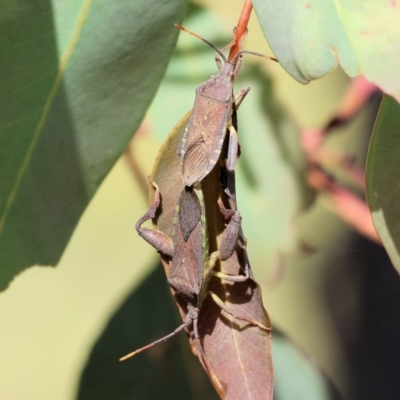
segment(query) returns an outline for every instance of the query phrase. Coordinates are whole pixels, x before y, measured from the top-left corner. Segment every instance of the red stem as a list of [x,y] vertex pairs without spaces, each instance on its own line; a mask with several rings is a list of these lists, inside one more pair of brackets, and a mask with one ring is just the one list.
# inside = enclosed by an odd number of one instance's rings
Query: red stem
[[243,38],[247,32],[247,28],[250,16],[253,8],[251,0],[245,0],[240,17],[238,23],[236,27],[234,38],[235,42],[231,48],[230,53],[228,58],[228,62],[232,60],[237,54],[241,49],[241,42]]

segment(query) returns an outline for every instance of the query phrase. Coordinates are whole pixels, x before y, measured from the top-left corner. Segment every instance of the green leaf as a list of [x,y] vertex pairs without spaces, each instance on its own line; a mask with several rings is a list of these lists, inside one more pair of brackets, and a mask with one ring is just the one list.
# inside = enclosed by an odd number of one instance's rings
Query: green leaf
[[273,340],[274,365],[275,371],[275,390],[274,395],[276,400],[290,400],[294,399],[319,400],[327,400],[340,399],[339,395],[335,393],[331,384],[312,361],[305,356],[290,340],[279,332],[274,331]]
[[178,33],[172,23],[182,21],[186,6],[186,0],[174,0],[161,3],[155,0],[88,0],[81,2],[17,0],[5,2],[0,20],[1,39],[0,44],[1,74],[0,149],[0,290],[4,289],[12,278],[22,270],[35,264],[56,265],[82,213],[103,179],[124,149],[138,126],[162,79]]
[[379,1],[345,0],[338,1],[328,0],[289,0],[284,2],[276,0],[254,0],[254,6],[265,36],[280,63],[294,78],[303,83],[323,76],[339,64],[351,78],[361,74],[400,101],[400,82],[398,78],[398,69],[400,49],[400,5],[397,0],[383,2]]
[[377,231],[378,232],[395,268],[400,272],[400,187],[397,179],[400,174],[400,164],[399,160],[400,148],[400,105],[392,98],[386,95],[382,101],[378,114],[369,148],[367,163],[366,186],[366,198],[371,211],[374,224]]

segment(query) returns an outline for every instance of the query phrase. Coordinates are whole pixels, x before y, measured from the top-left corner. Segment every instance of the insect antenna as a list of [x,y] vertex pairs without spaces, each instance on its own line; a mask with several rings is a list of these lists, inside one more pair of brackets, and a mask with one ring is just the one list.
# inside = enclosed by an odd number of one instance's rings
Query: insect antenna
[[192,323],[192,319],[191,318],[187,318],[182,325],[169,334],[153,342],[134,351],[120,358],[119,361],[124,361],[146,350],[163,341],[165,341],[169,339],[187,327]]
[[178,24],[174,24],[174,26],[183,31],[201,40],[207,44],[215,50],[221,57],[226,64],[226,60],[227,61],[225,56],[220,49],[219,49],[214,45],[210,42],[199,35],[188,29]]
[[264,58],[277,62],[279,62],[277,58],[271,56],[265,55],[260,53],[247,50],[243,50],[240,52],[253,55],[263,58]]
[[[230,47],[234,44],[234,41],[229,44],[222,49],[222,50],[218,48],[213,44],[199,35],[192,31],[178,24],[174,24],[174,26],[183,31],[201,40],[207,44],[215,50],[221,57],[224,61],[224,62],[228,62],[225,56],[221,51]],[[257,52],[247,50],[243,50],[241,49],[235,55],[231,61],[231,63],[237,59],[240,54],[249,54],[274,61],[279,62],[277,58],[259,53]]]

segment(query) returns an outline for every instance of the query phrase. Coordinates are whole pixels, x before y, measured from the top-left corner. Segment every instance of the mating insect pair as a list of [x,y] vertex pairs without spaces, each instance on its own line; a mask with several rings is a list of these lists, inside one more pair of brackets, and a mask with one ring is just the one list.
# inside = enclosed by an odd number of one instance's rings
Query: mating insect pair
[[[162,254],[168,257],[170,267],[168,282],[188,309],[183,324],[170,334],[121,358],[122,361],[145,350],[187,328],[192,325],[195,340],[200,341],[198,330],[199,313],[204,300],[209,295],[221,309],[236,319],[245,321],[264,330],[270,330],[269,326],[234,312],[214,293],[208,290],[209,283],[213,276],[222,279],[235,282],[243,282],[249,278],[249,268],[245,251],[245,240],[241,231],[241,217],[236,205],[236,196],[234,190],[234,174],[229,172],[234,170],[238,152],[236,117],[236,110],[250,89],[244,88],[236,97],[233,93],[233,84],[241,65],[242,50],[228,63],[222,51],[203,39],[217,51],[216,58],[220,73],[196,88],[196,97],[191,116],[179,145],[178,150],[184,187],[176,204],[171,235],[161,231],[142,228],[142,224],[147,220],[155,218],[160,206],[162,194],[156,182],[151,182],[155,190],[153,201],[149,210],[138,222],[136,226],[139,234]],[[224,230],[218,249],[210,253],[209,248],[209,235],[207,227],[206,208],[202,186],[202,182],[214,168],[219,168],[223,177],[220,192],[228,195],[229,208],[225,207],[220,197],[218,201],[219,211],[229,222]],[[244,270],[244,274],[228,275],[216,270],[217,262],[229,259],[240,247],[245,264],[237,269]],[[199,351],[203,354],[202,345],[198,344]],[[223,66],[220,57],[225,62]]]

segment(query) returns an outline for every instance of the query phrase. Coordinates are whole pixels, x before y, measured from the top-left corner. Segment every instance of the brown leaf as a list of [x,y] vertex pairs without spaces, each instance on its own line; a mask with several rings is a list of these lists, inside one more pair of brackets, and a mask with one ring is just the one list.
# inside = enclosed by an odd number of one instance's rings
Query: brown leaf
[[[204,351],[204,360],[191,334],[190,339],[192,349],[198,356],[219,395],[229,400],[240,399],[273,399],[273,372],[271,342],[271,333],[247,322],[239,321],[226,313],[208,296],[203,302],[199,317],[199,332]],[[162,209],[157,220],[157,228],[170,236],[176,204],[183,187],[181,169],[177,149],[187,123],[190,113],[188,113],[173,130],[164,143],[157,158],[152,175],[153,179],[159,185],[162,197]],[[258,284],[252,279],[239,283],[235,283],[213,277],[208,288],[218,295],[228,308],[237,315],[252,319],[270,328],[269,317],[262,305],[261,290]],[[206,206],[210,252],[217,250],[226,222],[216,202],[221,195],[220,182],[220,173],[218,165],[202,182]],[[221,263],[221,272],[234,275],[242,274],[247,257],[243,249],[238,246],[236,251],[229,260]],[[183,319],[186,312],[184,304],[175,296]],[[168,260],[162,259],[168,277],[169,273]],[[224,203],[228,206],[227,196],[223,194]],[[150,198],[154,191],[150,187]]]

